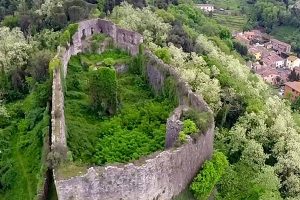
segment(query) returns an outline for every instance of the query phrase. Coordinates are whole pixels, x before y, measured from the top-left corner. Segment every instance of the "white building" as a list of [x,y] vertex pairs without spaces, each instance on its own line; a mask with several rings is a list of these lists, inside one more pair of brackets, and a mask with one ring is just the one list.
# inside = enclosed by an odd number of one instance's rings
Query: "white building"
[[287,59],[286,65],[288,68],[292,70],[293,69],[296,67],[299,67],[300,65],[300,59],[298,57],[294,56],[289,56]]
[[204,10],[206,12],[213,12],[214,10],[214,5],[212,4],[197,4],[196,6],[202,10]]

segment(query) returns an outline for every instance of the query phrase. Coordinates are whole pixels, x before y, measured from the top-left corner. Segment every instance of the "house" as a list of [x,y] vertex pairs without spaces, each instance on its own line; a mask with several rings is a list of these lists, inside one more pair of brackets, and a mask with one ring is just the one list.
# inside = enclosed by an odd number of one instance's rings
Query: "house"
[[253,55],[254,56],[256,60],[261,60],[262,56],[262,55],[258,48],[254,47],[252,47],[248,49],[249,54]]
[[266,43],[266,48],[271,48],[276,51],[278,55],[279,55],[283,54],[281,53],[288,54],[291,52],[291,45],[288,44],[275,39],[270,39],[270,42],[268,43]]
[[279,74],[278,73],[276,69],[272,68],[263,68],[261,69],[256,71],[256,73],[260,75],[263,79],[266,82],[272,85],[277,85],[280,79],[281,79]]
[[296,67],[300,67],[300,59],[298,57],[291,55],[293,56],[289,56],[287,59],[286,63],[286,67],[290,69],[291,70],[295,68]]
[[292,101],[295,101],[300,95],[300,82],[293,81],[295,82],[287,82],[285,83],[284,96],[290,98],[291,98]]
[[206,12],[214,12],[214,5],[212,4],[196,4],[196,8],[197,7]]
[[285,59],[284,59],[276,54],[277,53],[271,52],[270,51],[267,55],[263,56],[263,58],[261,60],[266,66],[276,68],[284,68],[285,66]]

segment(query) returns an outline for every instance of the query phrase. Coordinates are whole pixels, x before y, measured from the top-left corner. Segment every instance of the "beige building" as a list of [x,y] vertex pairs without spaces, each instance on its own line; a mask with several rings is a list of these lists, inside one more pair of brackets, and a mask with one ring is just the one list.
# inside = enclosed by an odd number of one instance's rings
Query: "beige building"
[[214,5],[212,4],[197,4],[196,7],[200,8],[200,9],[205,11],[206,12],[213,12],[214,10]]
[[300,67],[300,59],[298,57],[294,56],[289,56],[287,59],[286,63],[286,67],[292,70],[293,69],[296,67]]

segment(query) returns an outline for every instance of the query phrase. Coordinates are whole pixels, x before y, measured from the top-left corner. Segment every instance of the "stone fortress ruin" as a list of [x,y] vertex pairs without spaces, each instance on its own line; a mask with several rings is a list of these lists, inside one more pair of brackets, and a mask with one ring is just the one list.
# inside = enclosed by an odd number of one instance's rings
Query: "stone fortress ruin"
[[[182,124],[180,120],[183,110],[187,108],[201,112],[212,112],[202,97],[192,91],[189,85],[183,81],[171,66],[165,64],[153,54],[146,49],[143,56],[146,58],[145,67],[146,76],[148,81],[155,93],[161,93],[163,89],[165,81],[168,77],[174,78],[176,85],[176,92],[179,104],[167,121],[166,142],[165,151],[156,153],[132,163],[117,165],[91,167],[84,173],[79,175],[66,178],[59,177],[53,169],[54,180],[59,200],[69,200],[73,199],[84,200],[168,200],[177,195],[187,187],[199,170],[204,162],[211,157],[213,150],[214,126],[213,120],[209,125],[205,133],[201,134],[195,139],[190,139],[187,143],[176,148],[174,145],[182,128]],[[57,56],[60,59],[61,69],[55,69],[53,74],[52,97],[52,122],[51,149],[53,150],[57,147],[62,147],[67,149],[67,141],[65,120],[64,113],[64,96],[62,83],[67,73],[67,68],[70,57],[84,51],[85,39],[96,33],[103,33],[111,37],[115,45],[135,55],[139,54],[139,47],[143,42],[142,36],[138,33],[120,28],[108,20],[96,19],[90,20],[79,22],[78,31],[72,36],[72,42],[67,49],[59,48]]]

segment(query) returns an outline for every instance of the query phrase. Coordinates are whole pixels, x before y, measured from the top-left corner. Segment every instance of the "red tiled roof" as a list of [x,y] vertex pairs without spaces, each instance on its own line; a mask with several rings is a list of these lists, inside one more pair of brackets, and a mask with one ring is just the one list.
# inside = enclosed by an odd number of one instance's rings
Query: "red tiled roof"
[[286,82],[285,85],[299,92],[300,92],[300,82],[293,81],[295,82]]
[[286,43],[273,38],[271,39],[270,40],[270,41],[284,46],[291,46],[291,45]]
[[261,75],[262,77],[266,77],[272,75],[279,76],[278,71],[273,68],[262,68],[261,70],[257,70],[257,74]]

